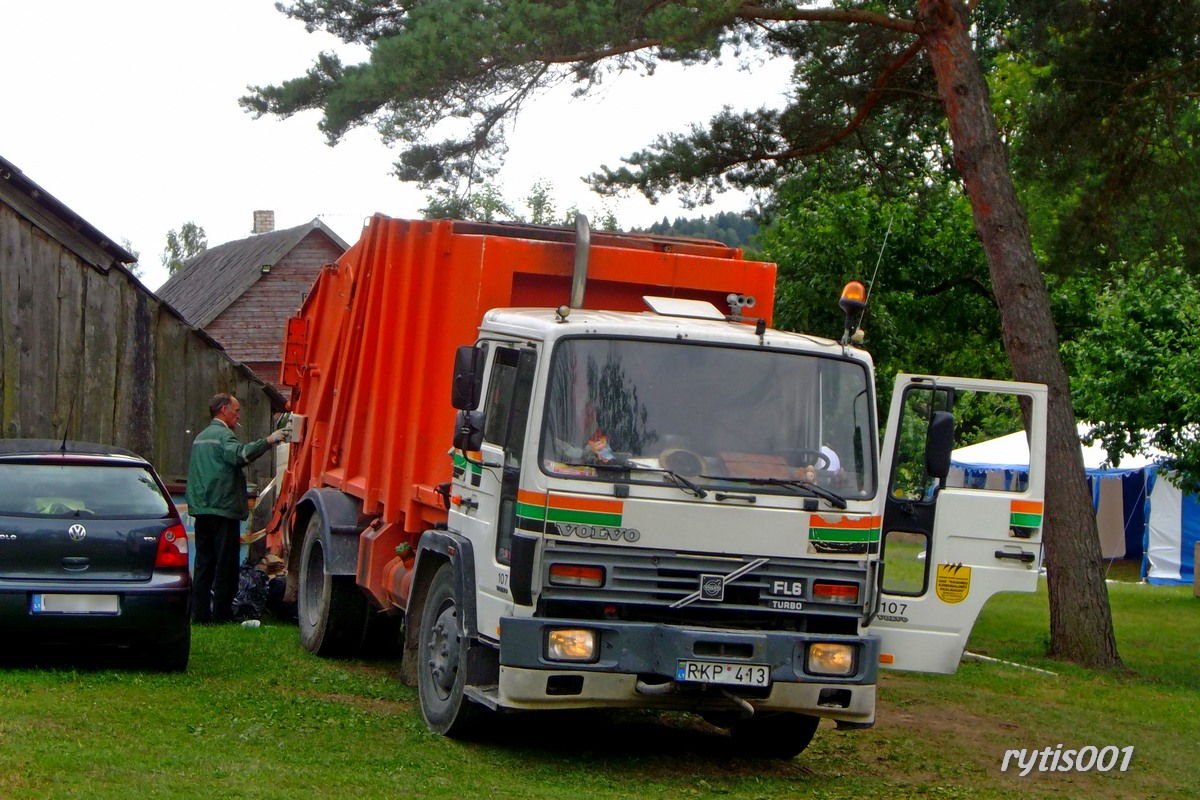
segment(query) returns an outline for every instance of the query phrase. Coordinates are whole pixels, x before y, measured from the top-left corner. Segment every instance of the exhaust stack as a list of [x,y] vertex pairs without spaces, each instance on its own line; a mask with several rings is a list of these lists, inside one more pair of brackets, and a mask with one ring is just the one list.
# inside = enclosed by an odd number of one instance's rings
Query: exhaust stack
[[577,212],[575,220],[575,240],[576,246],[570,300],[570,308],[582,308],[585,294],[590,247],[590,226],[587,217],[583,214]]

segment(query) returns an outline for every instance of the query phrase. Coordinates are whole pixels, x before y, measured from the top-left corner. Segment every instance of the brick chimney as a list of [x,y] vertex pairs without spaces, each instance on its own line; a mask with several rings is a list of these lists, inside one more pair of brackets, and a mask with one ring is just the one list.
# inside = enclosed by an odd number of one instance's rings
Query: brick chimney
[[272,210],[257,210],[253,212],[253,225],[252,234],[258,234],[273,232],[275,226],[274,213]]

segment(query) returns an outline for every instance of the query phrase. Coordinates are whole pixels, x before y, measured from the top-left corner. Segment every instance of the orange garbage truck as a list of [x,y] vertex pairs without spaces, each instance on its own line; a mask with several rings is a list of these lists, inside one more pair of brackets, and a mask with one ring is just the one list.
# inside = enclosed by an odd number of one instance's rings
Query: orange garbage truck
[[[401,676],[417,686],[423,718],[439,734],[465,736],[498,712],[613,707],[688,710],[728,730],[739,750],[787,758],[807,747],[822,717],[849,728],[872,725],[879,668],[953,672],[980,607],[996,591],[1035,589],[1040,562],[1046,392],[1040,385],[901,374],[881,446],[872,359],[854,334],[867,300],[856,282],[841,297],[847,325],[839,340],[771,329],[776,268],[714,241],[590,231],[582,216],[573,229],[454,221],[407,221],[376,215],[340,261],[324,268],[286,331],[283,382],[291,387],[290,452],[273,517],[288,547],[288,593],[297,601],[301,644],[323,657],[389,649],[402,659]],[[977,420],[1007,419],[1029,431],[1029,465],[1002,482],[954,466],[953,449],[964,431],[978,438]]]

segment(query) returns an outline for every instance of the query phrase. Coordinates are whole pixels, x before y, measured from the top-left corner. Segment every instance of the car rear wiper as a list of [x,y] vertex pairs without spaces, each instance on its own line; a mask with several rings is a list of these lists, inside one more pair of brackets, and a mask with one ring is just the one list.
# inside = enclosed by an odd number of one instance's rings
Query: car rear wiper
[[848,504],[845,498],[813,482],[802,479],[793,479],[758,477],[719,476],[703,475],[699,477],[711,480],[736,481],[756,485],[780,486],[797,490],[805,490],[810,493],[825,500],[837,509],[846,509]]
[[658,473],[663,475],[672,483],[683,491],[699,498],[706,498],[708,492],[677,472],[664,468],[641,465],[630,461],[615,461],[588,465],[601,471],[622,472],[637,471]]

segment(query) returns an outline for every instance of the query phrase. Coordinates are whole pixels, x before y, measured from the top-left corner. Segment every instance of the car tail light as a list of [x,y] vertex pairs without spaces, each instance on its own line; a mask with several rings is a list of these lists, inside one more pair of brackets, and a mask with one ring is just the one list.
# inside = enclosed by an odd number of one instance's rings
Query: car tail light
[[155,562],[155,568],[188,568],[188,541],[186,531],[183,525],[176,524],[163,531],[159,538]]

